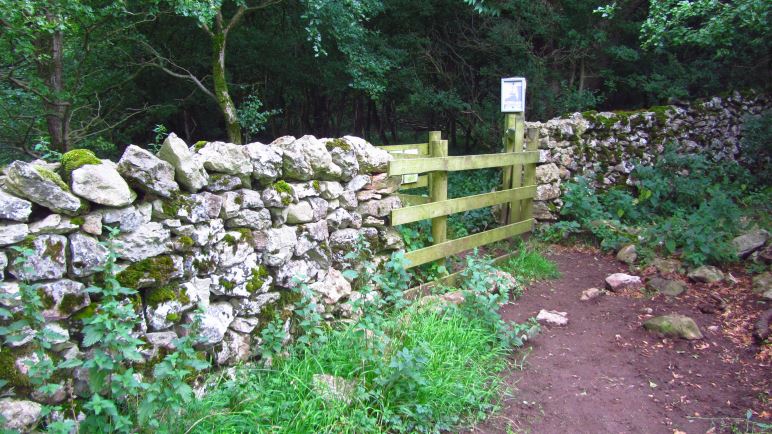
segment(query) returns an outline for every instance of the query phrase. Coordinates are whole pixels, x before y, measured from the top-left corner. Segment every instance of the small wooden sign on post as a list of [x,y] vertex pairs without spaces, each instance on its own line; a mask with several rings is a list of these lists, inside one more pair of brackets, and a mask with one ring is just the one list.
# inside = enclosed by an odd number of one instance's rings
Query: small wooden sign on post
[[[501,78],[501,110],[505,115],[504,130],[505,134],[503,139],[505,152],[522,152],[524,139],[524,119],[526,79],[521,77]],[[503,170],[503,183],[502,190],[522,187],[523,165],[516,164]],[[517,201],[512,201],[509,206],[504,208],[501,221],[502,225],[510,224],[521,220],[521,203]]]
[[526,79],[522,77],[512,77],[510,78],[502,78],[501,83],[501,111],[504,113],[522,113],[525,111]]

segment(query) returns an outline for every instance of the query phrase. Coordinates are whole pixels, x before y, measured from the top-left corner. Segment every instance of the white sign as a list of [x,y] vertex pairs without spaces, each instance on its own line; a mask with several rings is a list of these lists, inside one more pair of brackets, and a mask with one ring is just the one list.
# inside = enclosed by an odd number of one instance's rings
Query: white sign
[[[402,176],[402,184],[414,183],[418,181],[419,175],[417,174],[406,174]],[[419,155],[419,149],[408,149],[406,150],[399,150],[389,151],[390,154],[398,154]]]
[[503,78],[501,81],[501,111],[505,113],[520,112],[525,112],[525,102],[526,79],[521,77],[514,77],[510,78]]

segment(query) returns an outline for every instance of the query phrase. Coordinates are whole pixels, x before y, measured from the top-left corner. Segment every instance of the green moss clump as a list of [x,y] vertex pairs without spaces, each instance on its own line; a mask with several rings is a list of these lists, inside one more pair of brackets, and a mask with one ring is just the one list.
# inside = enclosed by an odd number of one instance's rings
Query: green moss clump
[[37,293],[42,303],[44,309],[49,309],[53,308],[56,304],[55,299],[50,295],[43,290],[43,288],[38,288]]
[[76,294],[68,293],[63,296],[58,308],[60,312],[68,314],[71,313],[82,305],[86,299],[85,294]]
[[224,278],[220,278],[219,281],[220,286],[229,291],[233,290],[235,288],[236,284]]
[[243,197],[241,195],[237,195],[234,201],[236,204],[241,206],[243,203]]
[[194,244],[194,242],[192,238],[188,236],[182,236],[178,238],[179,244],[186,250],[191,248]]
[[182,194],[178,193],[167,199],[162,201],[162,212],[166,215],[172,217],[176,217],[181,209],[189,209],[190,203],[188,198]]
[[227,245],[231,246],[235,246],[238,242],[238,241],[234,236],[230,234],[226,234],[223,238],[223,240]]
[[15,366],[16,360],[25,355],[24,351],[11,350],[10,348],[0,347],[0,379],[7,381],[7,386],[19,388],[26,388],[31,386],[29,377],[21,373]]
[[351,146],[345,141],[339,138],[338,138],[331,140],[327,141],[325,145],[328,150],[331,151],[336,148],[338,148],[344,151],[349,151],[351,150]]
[[646,110],[655,113],[655,118],[660,125],[663,126],[667,123],[669,117],[668,115],[672,110],[672,106],[653,106]]
[[47,180],[52,182],[62,189],[69,192],[70,190],[69,186],[65,183],[59,175],[52,171],[44,167],[40,166],[33,166],[33,169],[43,178]]
[[72,171],[73,171],[85,165],[97,165],[103,163],[92,151],[85,149],[74,149],[62,155],[61,161],[62,165],[62,168],[65,178],[69,178]]
[[208,142],[204,140],[203,140],[196,142],[193,146],[194,150],[197,152],[201,150]]
[[181,315],[179,313],[175,313],[173,312],[166,315],[166,320],[170,322],[176,323],[177,322],[181,319]]
[[194,259],[193,261],[193,265],[200,274],[209,273],[214,271],[216,265],[213,259],[206,260]]
[[171,279],[171,275],[177,271],[174,262],[170,256],[165,255],[145,259],[130,265],[124,270],[117,275],[117,279],[123,286],[136,289],[140,281],[144,279],[152,279],[157,284],[163,284],[167,282]]
[[281,193],[285,193],[289,195],[291,195],[295,192],[292,186],[286,182],[282,180],[280,180],[273,184],[273,187],[277,192]]
[[64,253],[64,246],[62,242],[58,241],[54,242],[48,242],[44,251],[43,256],[47,257],[56,262],[59,262],[63,260],[62,256]]
[[78,217],[74,217],[70,219],[70,223],[79,226],[84,224],[85,222],[85,218],[80,216]]
[[145,300],[148,306],[157,306],[162,303],[175,300],[184,305],[190,303],[190,299],[186,291],[177,284],[171,284],[155,288],[149,289],[145,292]]
[[260,265],[256,268],[252,269],[252,275],[246,286],[246,290],[250,293],[254,293],[262,288],[269,274],[267,269],[264,265]]
[[313,180],[312,183],[313,188],[318,192],[320,191],[320,185],[318,180]]

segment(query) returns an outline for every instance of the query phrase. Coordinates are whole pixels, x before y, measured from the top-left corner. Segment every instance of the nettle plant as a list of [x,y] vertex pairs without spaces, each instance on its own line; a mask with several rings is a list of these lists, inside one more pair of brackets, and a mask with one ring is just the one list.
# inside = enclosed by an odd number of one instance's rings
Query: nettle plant
[[[65,386],[60,380],[68,376],[62,374],[74,369],[83,369],[88,377],[88,396],[75,405],[76,397],[68,390],[70,409],[78,408],[84,413],[61,416],[46,423],[47,432],[71,432],[76,429],[86,432],[135,432],[138,428],[151,429],[158,427],[163,419],[174,418],[193,397],[193,390],[186,380],[195,373],[208,367],[209,363],[201,359],[194,347],[198,342],[195,332],[199,322],[198,316],[187,328],[186,335],[174,341],[175,349],[167,354],[154,365],[152,379],[147,380],[134,367],[146,363],[141,351],[147,344],[137,337],[141,319],[133,302],[137,294],[136,290],[122,286],[117,278],[116,262],[117,258],[115,237],[119,230],[107,227],[111,234],[103,244],[108,248],[106,263],[97,270],[102,274],[101,284],[87,288],[97,304],[92,315],[83,319],[82,347],[88,351],[57,362],[48,355],[55,340],[65,338],[46,327],[42,313],[44,305],[38,290],[40,286],[24,282],[20,283],[19,300],[4,300],[3,305],[18,305],[22,309],[17,312],[4,308],[0,309],[0,315],[5,319],[15,319],[0,330],[7,343],[17,343],[29,340],[27,345],[33,348],[37,360],[28,362],[30,381],[42,395],[52,396]],[[33,252],[29,249],[17,247],[16,264],[26,267]],[[45,406],[44,415],[56,414],[63,415],[61,406]]]

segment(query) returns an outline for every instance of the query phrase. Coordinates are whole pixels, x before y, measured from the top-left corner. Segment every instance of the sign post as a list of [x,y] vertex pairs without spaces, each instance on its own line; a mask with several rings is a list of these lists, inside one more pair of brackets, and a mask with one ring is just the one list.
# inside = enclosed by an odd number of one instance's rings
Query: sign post
[[[525,122],[524,122],[526,79],[522,77],[501,78],[501,111],[505,113],[504,126],[504,136],[503,140],[505,152],[523,152]],[[503,170],[503,189],[517,188],[522,186],[523,166],[517,164]],[[503,209],[501,223],[505,225],[522,220],[521,201],[513,201]]]

